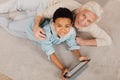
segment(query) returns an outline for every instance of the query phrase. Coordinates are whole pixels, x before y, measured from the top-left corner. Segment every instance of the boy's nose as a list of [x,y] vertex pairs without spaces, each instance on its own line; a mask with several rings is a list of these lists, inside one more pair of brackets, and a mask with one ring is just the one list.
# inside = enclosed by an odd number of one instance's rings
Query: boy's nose
[[61,30],[65,30],[66,28],[65,27],[61,27]]
[[61,28],[61,31],[65,31],[65,28]]

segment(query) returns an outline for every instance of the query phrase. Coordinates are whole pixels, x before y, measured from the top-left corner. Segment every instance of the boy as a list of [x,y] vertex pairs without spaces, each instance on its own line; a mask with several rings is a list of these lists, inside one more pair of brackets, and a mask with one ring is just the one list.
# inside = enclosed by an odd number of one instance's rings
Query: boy
[[40,26],[44,26],[43,28],[46,34],[45,33],[46,39],[47,40],[42,41],[36,40],[33,33],[33,28],[28,27],[27,29],[27,33],[30,40],[31,39],[37,42],[38,43],[40,43],[44,52],[47,54],[49,60],[50,59],[62,72],[62,80],[65,80],[64,75],[67,71],[67,70],[62,64],[57,57],[55,53],[55,51],[53,47],[54,45],[59,44],[62,42],[65,42],[65,40],[69,48],[75,55],[80,61],[88,60],[88,57],[82,56],[79,51],[80,47],[78,46],[77,45],[75,40],[76,36],[76,33],[73,27],[72,28],[73,17],[72,12],[66,8],[60,8],[56,10],[53,16],[53,21],[49,21],[51,22],[49,24],[47,21],[43,24]]

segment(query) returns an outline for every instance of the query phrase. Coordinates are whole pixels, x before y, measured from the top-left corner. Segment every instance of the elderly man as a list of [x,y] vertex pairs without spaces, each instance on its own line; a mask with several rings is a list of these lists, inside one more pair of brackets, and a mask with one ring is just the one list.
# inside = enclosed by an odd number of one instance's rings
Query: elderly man
[[[74,19],[74,25],[78,33],[79,32],[85,32],[89,33],[92,37],[95,37],[91,39],[83,39],[79,37],[76,38],[76,42],[80,45],[95,46],[106,46],[111,44],[112,42],[112,41],[109,35],[103,30],[95,24],[95,23],[99,21],[101,17],[101,15],[103,11],[100,5],[95,2],[91,1],[87,3],[82,6],[78,4],[73,3],[78,7],[78,8],[74,10],[73,8],[73,12],[75,17],[74,16],[75,21]],[[56,10],[57,7],[61,7],[62,3],[62,0],[61,2],[61,6],[60,3],[56,3],[58,2],[51,4],[54,6],[52,6],[48,8],[42,13],[38,14],[35,20],[34,27],[34,34],[36,38],[41,40],[45,40],[45,36],[42,34],[45,34],[43,30],[39,27],[39,23],[41,23],[44,17],[45,18],[51,18],[53,14],[54,10]],[[72,6],[67,7],[71,9],[72,9]],[[55,4],[57,4],[57,5],[53,5]],[[73,4],[72,1],[71,3]],[[67,4],[66,7],[68,6]],[[65,4],[64,2],[63,4]],[[63,7],[65,7],[64,5]]]

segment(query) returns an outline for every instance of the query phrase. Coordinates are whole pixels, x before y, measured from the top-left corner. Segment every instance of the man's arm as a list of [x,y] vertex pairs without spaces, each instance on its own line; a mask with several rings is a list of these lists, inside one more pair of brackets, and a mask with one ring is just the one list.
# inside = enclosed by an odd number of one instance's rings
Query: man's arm
[[34,23],[33,31],[35,36],[38,40],[45,40],[45,34],[44,36],[45,33],[42,28],[39,27],[39,24],[42,23],[43,19],[44,20],[42,16],[36,16]]
[[90,27],[92,29],[85,29],[87,30],[83,32],[88,32],[95,38],[91,39],[85,39],[85,40],[79,37],[76,38],[76,40],[77,44],[81,45],[90,46],[107,46],[112,44],[112,40],[110,36],[102,29],[98,26],[98,25],[94,24]]
[[[43,19],[43,17],[40,16],[41,15],[44,16],[45,18],[52,18],[52,17],[57,8],[58,9],[59,7],[65,7],[71,10],[71,11],[76,9],[80,7],[81,4],[78,3],[77,1],[71,0],[68,2],[68,1],[62,1],[62,0],[61,1],[59,0],[57,1],[57,0],[56,1],[53,0],[52,2],[50,2],[51,5],[48,6],[48,8],[44,10],[44,12],[39,13],[37,15],[40,15],[36,17],[36,19],[35,19],[35,24],[34,24],[34,34],[37,39],[39,39],[39,40],[45,40],[45,36],[44,35],[41,35],[44,34],[44,31],[41,28],[38,28],[39,23],[41,23]],[[73,4],[75,4],[74,6]],[[42,32],[40,33],[40,32]],[[41,33],[43,33],[41,34]]]
[[97,44],[96,39],[90,39],[86,40],[79,38],[81,37],[76,37],[76,40],[77,44],[86,46],[90,45],[88,46],[97,46]]

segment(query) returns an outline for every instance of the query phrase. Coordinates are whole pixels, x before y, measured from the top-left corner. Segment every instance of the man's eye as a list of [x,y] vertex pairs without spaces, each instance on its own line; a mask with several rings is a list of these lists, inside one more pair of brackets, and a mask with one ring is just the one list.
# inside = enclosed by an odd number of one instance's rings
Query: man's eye
[[83,17],[86,18],[86,16],[87,15],[83,14]]
[[88,23],[92,23],[92,21],[91,20],[87,20]]

